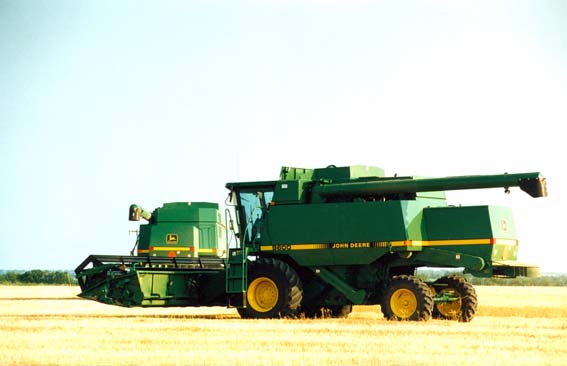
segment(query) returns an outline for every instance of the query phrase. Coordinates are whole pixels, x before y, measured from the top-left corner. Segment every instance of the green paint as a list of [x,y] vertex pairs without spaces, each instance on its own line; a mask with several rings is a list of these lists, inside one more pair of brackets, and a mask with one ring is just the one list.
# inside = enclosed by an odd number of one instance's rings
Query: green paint
[[138,240],[138,255],[186,257],[211,256],[225,256],[227,248],[225,227],[217,204],[213,203],[199,202],[189,203],[185,202],[165,203],[163,207],[155,209],[151,215],[148,223],[140,225],[140,230]]
[[[223,305],[246,308],[248,282],[256,260],[264,258],[259,266],[264,277],[270,265],[285,272],[273,278],[276,283],[286,279],[301,287],[305,308],[339,307],[351,304],[379,304],[393,275],[412,275],[418,267],[461,267],[473,275],[508,277],[537,275],[539,267],[517,263],[516,231],[511,209],[486,205],[455,207],[446,205],[445,190],[518,187],[533,197],[546,196],[545,179],[538,173],[432,178],[410,177],[386,177],[380,168],[362,166],[312,169],[283,167],[278,181],[240,182],[227,184],[235,210],[237,246],[227,251],[226,228],[218,204],[202,202],[183,202],[167,203],[150,213],[135,204],[130,207],[129,218],[135,222],[143,218],[149,222],[140,226],[137,257],[90,256],[76,270],[83,297],[111,304],[127,306],[204,306]],[[451,294],[435,296],[434,302],[443,303],[456,301]],[[261,287],[253,300],[257,303],[272,295],[273,290],[263,293]]]

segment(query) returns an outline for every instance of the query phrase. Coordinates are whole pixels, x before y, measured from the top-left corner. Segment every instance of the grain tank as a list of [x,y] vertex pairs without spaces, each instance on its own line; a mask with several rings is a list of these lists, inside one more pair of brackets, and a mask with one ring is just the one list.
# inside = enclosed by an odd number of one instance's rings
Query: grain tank
[[[467,206],[448,206],[444,191],[490,188],[519,188],[533,197],[546,197],[545,179],[538,173],[508,174],[435,178],[387,177],[381,168],[361,166],[330,167],[315,169],[282,167],[279,180],[228,183],[230,209],[226,211],[228,226],[215,203],[168,204],[150,214],[134,204],[130,210],[130,219],[145,218],[149,223],[140,226],[137,256],[89,256],[76,270],[83,297],[111,304],[127,306],[203,306],[222,305],[235,307],[243,318],[270,318],[303,315],[307,317],[324,316],[347,317],[354,305],[379,303],[386,318],[398,320],[426,320],[433,317],[470,321],[476,312],[477,298],[474,288],[461,276],[446,276],[427,284],[415,275],[419,267],[463,268],[464,272],[481,277],[538,276],[539,266],[517,263],[518,243],[512,213],[508,208],[487,205]],[[228,235],[237,239],[224,255]]]

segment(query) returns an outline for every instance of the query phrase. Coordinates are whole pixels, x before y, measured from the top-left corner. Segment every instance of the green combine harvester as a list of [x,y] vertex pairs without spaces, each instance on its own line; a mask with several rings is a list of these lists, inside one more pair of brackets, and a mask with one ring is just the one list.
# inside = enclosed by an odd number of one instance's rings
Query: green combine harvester
[[[477,296],[473,286],[461,276],[444,276],[429,284],[415,276],[416,268],[461,268],[474,276],[508,278],[539,275],[539,267],[517,262],[518,244],[512,213],[508,208],[492,206],[447,206],[444,191],[489,188],[519,188],[533,197],[547,196],[545,178],[539,173],[465,176],[438,178],[386,177],[381,168],[364,166],[330,167],[315,169],[282,167],[279,180],[252,182],[228,183],[229,197],[228,207],[223,213],[215,203],[197,202],[167,203],[150,213],[135,205],[130,206],[129,219],[133,221],[148,220],[140,226],[136,256],[90,255],[75,270],[82,292],[79,296],[109,304],[125,306],[234,306],[242,318],[313,317],[347,317],[354,305],[379,304],[385,317],[394,320],[427,320],[431,317],[469,322],[474,316],[477,308]],[[228,237],[236,239],[230,247]]]

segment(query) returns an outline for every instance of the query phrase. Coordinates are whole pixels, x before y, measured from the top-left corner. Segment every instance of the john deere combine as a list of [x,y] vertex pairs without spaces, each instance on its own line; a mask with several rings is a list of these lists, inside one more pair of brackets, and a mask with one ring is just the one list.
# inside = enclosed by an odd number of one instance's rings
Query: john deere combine
[[[215,203],[168,203],[150,213],[135,205],[130,207],[130,220],[146,219],[148,223],[140,226],[136,256],[90,255],[75,271],[84,297],[106,303],[127,306],[235,306],[242,318],[273,318],[299,315],[345,317],[355,304],[380,304],[385,317],[396,320],[427,320],[431,317],[470,321],[476,312],[477,296],[473,287],[462,276],[445,276],[429,284],[414,276],[418,267],[463,268],[464,272],[481,277],[538,276],[540,267],[516,262],[518,245],[511,209],[494,206],[447,206],[444,191],[489,188],[519,188],[533,197],[546,197],[545,179],[538,173],[448,177],[442,178],[385,177],[381,168],[363,166],[341,167],[330,166],[318,169],[282,168],[279,180],[271,181],[228,183],[230,206],[223,215]],[[236,243],[228,248],[227,237],[234,237]]]

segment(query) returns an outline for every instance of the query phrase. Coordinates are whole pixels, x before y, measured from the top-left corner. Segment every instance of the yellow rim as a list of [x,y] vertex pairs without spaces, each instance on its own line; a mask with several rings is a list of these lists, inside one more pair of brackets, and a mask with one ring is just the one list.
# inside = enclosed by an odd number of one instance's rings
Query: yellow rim
[[403,319],[408,319],[414,314],[417,309],[417,299],[415,295],[412,291],[408,289],[403,288],[395,291],[392,295],[390,299],[390,307],[392,311],[398,318]]
[[440,314],[446,317],[451,318],[457,318],[461,315],[462,303],[462,298],[460,293],[451,288],[445,288],[439,292],[441,295],[445,293],[450,292],[453,296],[458,298],[458,300],[452,302],[446,303],[440,303],[436,304],[438,310]]
[[252,281],[249,286],[247,294],[248,303],[255,311],[262,312],[267,312],[273,309],[276,305],[278,300],[279,294],[277,286],[270,278],[264,277],[259,277]]

